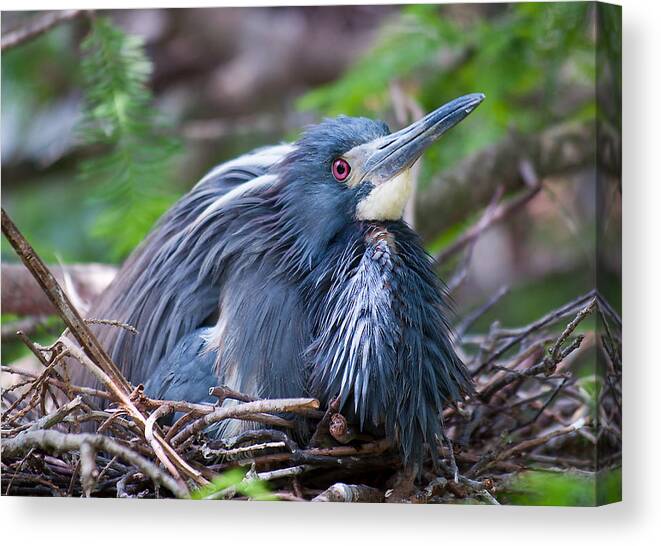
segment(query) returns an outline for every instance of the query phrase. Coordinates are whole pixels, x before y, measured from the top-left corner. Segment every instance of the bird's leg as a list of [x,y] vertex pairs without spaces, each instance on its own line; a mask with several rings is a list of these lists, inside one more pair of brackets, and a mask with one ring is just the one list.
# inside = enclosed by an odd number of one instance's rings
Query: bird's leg
[[450,466],[453,476],[454,482],[458,484],[458,478],[459,472],[457,464],[455,459],[452,442],[446,437],[449,452]]
[[446,445],[448,452],[448,461],[453,478],[454,482],[458,483],[459,472],[454,453],[453,445],[451,441],[446,434],[442,416],[441,415],[441,420],[440,435],[441,445]]

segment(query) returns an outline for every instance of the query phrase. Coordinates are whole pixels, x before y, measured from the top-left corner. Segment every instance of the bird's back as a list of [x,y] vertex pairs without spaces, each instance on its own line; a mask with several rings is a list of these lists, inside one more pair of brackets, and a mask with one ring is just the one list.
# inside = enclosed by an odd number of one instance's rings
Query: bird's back
[[[111,284],[92,306],[88,316],[98,319],[110,319],[129,324],[139,331],[136,335],[124,329],[102,325],[94,327],[96,336],[132,384],[144,383],[162,359],[172,351],[181,339],[208,323],[218,319],[217,315],[226,264],[239,249],[231,242],[239,240],[235,231],[228,236],[227,230],[237,229],[235,221],[274,180],[268,171],[290,151],[290,145],[281,145],[261,149],[216,167],[162,217],[148,236],[126,261]],[[82,375],[79,380],[87,384],[93,383],[92,377]]]

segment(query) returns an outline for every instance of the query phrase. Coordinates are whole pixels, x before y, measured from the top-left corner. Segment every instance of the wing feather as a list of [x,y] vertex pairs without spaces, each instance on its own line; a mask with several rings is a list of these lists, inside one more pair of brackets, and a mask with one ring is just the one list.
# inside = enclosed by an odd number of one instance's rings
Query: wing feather
[[[127,260],[111,284],[92,307],[89,317],[111,319],[133,325],[140,333],[134,336],[122,329],[96,326],[95,331],[101,342],[130,381],[135,384],[146,381],[160,360],[175,347],[178,341],[204,324],[217,312],[223,278],[224,265],[236,248],[228,244],[225,235],[246,204],[259,198],[260,194],[272,184],[274,177],[268,174],[270,169],[293,149],[288,144],[263,149],[216,167],[166,213],[145,240]],[[89,384],[92,378],[81,377],[82,382]]]

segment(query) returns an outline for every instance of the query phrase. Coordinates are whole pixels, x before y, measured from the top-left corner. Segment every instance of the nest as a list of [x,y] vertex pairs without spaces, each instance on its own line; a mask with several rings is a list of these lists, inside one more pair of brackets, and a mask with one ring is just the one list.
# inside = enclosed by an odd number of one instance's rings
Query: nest
[[[133,388],[115,367],[36,254],[3,213],[3,229],[68,326],[66,333],[50,346],[39,346],[19,332],[19,336],[44,366],[39,375],[3,367],[2,372],[14,375],[17,381],[2,393],[2,495],[20,495],[235,499],[272,499],[310,501],[442,503],[467,502],[499,504],[516,485],[516,477],[530,469],[595,475],[596,471],[619,466],[621,454],[621,324],[618,315],[592,291],[520,328],[506,329],[494,323],[485,334],[469,333],[475,322],[506,294],[501,291],[457,325],[457,345],[475,382],[477,395],[446,409],[441,417],[446,437],[429,446],[430,457],[419,468],[405,468],[388,438],[366,438],[341,415],[335,401],[321,409],[316,399],[255,399],[222,386],[212,389],[219,402],[213,405],[147,398],[140,387]],[[263,427],[230,438],[216,439],[206,431],[227,418],[261,423]],[[102,387],[94,389],[71,384],[68,367],[79,364],[95,375]],[[576,363],[590,351],[596,364],[590,389],[576,374]],[[316,430],[307,443],[296,443],[288,432],[299,418],[308,420]],[[158,423],[174,412],[183,415],[168,427]],[[596,318],[597,330],[579,327],[589,317]],[[110,327],[127,327],[112,321],[98,321]]]

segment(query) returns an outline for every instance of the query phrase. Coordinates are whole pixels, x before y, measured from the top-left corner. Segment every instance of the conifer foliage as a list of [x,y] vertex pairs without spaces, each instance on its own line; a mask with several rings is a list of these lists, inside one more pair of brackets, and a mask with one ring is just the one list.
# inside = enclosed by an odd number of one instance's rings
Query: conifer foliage
[[94,235],[108,240],[115,258],[120,259],[127,255],[144,237],[155,221],[173,201],[173,195],[168,192],[168,179],[173,173],[173,162],[179,149],[179,142],[168,134],[167,127],[152,105],[152,96],[148,86],[152,66],[145,54],[143,40],[139,37],[126,34],[104,17],[95,17],[88,35],[82,45],[82,69],[85,105],[80,134],[84,144],[96,151],[92,156],[79,163],[79,174],[87,182],[94,185],[93,198],[100,211],[93,231]]

